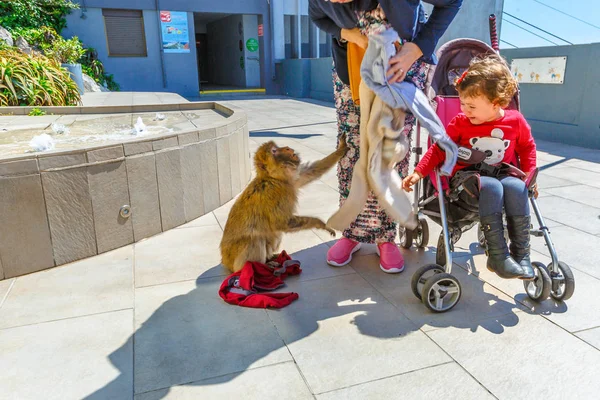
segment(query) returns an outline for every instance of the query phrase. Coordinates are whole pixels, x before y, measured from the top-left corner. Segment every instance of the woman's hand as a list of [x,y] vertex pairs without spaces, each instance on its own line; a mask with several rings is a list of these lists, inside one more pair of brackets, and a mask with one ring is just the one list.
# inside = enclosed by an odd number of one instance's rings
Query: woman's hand
[[415,171],[415,172],[403,179],[402,184],[403,190],[407,192],[411,192],[412,190],[412,186],[414,186],[417,182],[423,178],[419,173]]
[[368,44],[368,38],[360,32],[358,28],[349,29],[341,28],[341,38],[349,42],[354,43],[361,47],[361,48],[366,49]]
[[411,42],[406,42],[395,56],[391,58],[389,62],[390,66],[387,75],[389,83],[402,82],[405,78],[407,73],[411,67],[423,54],[420,48],[415,44]]

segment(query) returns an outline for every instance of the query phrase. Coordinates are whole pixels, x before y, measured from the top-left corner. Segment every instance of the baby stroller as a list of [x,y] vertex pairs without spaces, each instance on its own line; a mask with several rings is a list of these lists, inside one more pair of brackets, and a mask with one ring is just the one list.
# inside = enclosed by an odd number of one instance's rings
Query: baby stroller
[[[448,178],[440,176],[437,170],[429,176],[418,182],[414,191],[414,212],[418,217],[418,226],[413,230],[405,229],[400,238],[401,245],[405,248],[410,248],[413,243],[420,248],[427,246],[429,238],[429,231],[425,214],[441,226],[442,231],[437,243],[436,264],[425,265],[417,270],[412,277],[411,286],[414,295],[424,303],[426,307],[435,312],[447,312],[459,302],[462,292],[460,282],[451,274],[453,245],[460,239],[462,233],[470,229],[479,222],[478,207],[462,199],[460,195],[461,187],[450,189]],[[498,40],[496,32],[495,15],[490,15],[490,31],[492,47],[483,42],[473,39],[459,39],[451,41],[441,47],[437,53],[438,64],[428,77],[431,89],[436,95],[437,113],[445,127],[460,110],[460,103],[453,83],[467,68],[471,59],[476,56],[498,51]],[[543,301],[550,296],[559,301],[565,301],[573,295],[575,285],[572,271],[566,263],[559,261],[547,227],[544,222],[532,190],[538,172],[537,169],[526,183],[529,190],[529,199],[540,228],[529,230],[532,236],[543,237],[549,250],[552,261],[548,266],[536,261],[532,262],[535,273],[535,279],[523,282],[527,296],[536,301]],[[416,145],[412,150],[418,164],[422,151],[420,140],[420,126],[417,124]],[[517,92],[508,108],[519,109],[519,94]],[[479,229],[479,244],[485,248],[485,238]]]

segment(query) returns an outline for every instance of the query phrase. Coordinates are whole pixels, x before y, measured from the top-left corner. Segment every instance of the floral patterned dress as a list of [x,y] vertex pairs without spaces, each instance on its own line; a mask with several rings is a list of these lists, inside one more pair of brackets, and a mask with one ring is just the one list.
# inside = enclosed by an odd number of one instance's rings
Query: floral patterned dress
[[[360,134],[359,129],[360,107],[353,103],[349,85],[345,85],[338,77],[334,69],[333,75],[335,107],[337,112],[338,136],[345,134],[349,149],[345,156],[340,160],[337,171],[340,197],[340,205],[342,205],[349,195],[353,169],[359,157]],[[397,228],[397,223],[391,219],[380,206],[375,195],[371,192],[363,210],[352,224],[343,233],[344,237],[364,243],[372,243],[393,242],[396,236]],[[379,7],[371,11],[359,12],[358,27],[364,35],[377,34],[390,27],[382,9]],[[405,79],[410,80],[420,89],[424,89],[429,65],[419,60],[409,70]],[[410,144],[415,119],[411,114],[407,114],[403,130],[407,136]],[[407,176],[410,156],[410,152],[396,167],[399,174],[403,177]]]

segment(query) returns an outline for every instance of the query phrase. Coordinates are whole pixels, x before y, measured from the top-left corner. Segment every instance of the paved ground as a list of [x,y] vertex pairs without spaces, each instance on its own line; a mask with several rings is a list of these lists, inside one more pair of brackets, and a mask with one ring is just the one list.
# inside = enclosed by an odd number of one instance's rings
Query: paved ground
[[[565,304],[549,301],[537,305],[527,300],[521,282],[500,280],[485,269],[485,256],[477,245],[475,230],[465,234],[457,245],[453,273],[460,279],[464,291],[462,300],[452,312],[434,316],[412,295],[409,284],[412,273],[421,265],[434,261],[434,239],[425,251],[405,251],[407,270],[398,276],[380,272],[373,246],[363,248],[348,267],[334,268],[325,264],[325,253],[332,243],[326,233],[309,231],[286,236],[282,246],[303,262],[303,274],[287,279],[288,289],[300,293],[300,300],[279,311],[248,309],[227,305],[216,294],[226,273],[219,264],[218,245],[231,203],[188,224],[119,250],[47,271],[0,282],[0,399],[234,399],[433,399],[597,399],[600,392],[600,309],[594,295],[600,292],[600,151],[539,141],[541,206],[561,258],[573,267],[577,284],[575,295]],[[320,158],[335,147],[335,113],[330,104],[264,96],[224,102],[249,112],[252,150],[268,139],[293,146],[307,160]],[[303,191],[299,212],[326,218],[337,208],[337,181],[333,171]],[[550,261],[541,239],[534,239],[533,260]],[[431,223],[432,237],[436,239],[440,229]],[[120,101],[130,101],[126,94]]]

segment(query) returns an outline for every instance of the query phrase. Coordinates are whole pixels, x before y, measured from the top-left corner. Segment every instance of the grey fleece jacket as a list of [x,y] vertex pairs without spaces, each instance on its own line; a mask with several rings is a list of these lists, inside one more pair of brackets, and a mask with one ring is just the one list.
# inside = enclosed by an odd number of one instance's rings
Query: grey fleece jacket
[[429,98],[411,82],[404,81],[391,84],[387,81],[386,73],[388,69],[390,58],[396,54],[394,43],[399,40],[399,36],[392,28],[378,35],[370,35],[369,44],[364,56],[361,66],[361,77],[364,83],[384,102],[393,108],[399,108],[406,112],[411,112],[429,133],[432,140],[438,144],[446,153],[445,161],[440,170],[441,174],[450,176],[457,161],[457,146],[448,136],[442,123],[430,104]]

